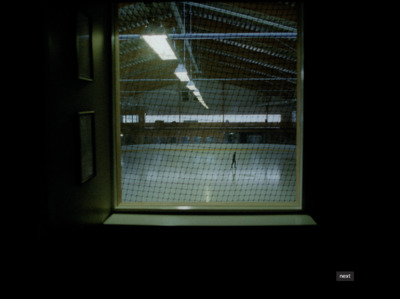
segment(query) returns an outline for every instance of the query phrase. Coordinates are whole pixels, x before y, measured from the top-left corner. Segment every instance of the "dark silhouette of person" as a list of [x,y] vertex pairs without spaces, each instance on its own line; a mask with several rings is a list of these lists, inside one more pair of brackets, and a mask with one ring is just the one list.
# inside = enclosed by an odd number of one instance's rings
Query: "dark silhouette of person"
[[236,152],[234,152],[232,159],[231,169],[233,166],[234,164],[236,169]]

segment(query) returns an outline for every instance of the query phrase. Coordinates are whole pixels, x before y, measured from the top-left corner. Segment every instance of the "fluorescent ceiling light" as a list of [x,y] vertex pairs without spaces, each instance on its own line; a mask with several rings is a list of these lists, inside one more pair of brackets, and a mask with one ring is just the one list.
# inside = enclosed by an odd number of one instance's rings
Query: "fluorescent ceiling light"
[[193,81],[190,81],[186,86],[188,89],[194,91],[196,89],[195,85]]
[[207,109],[209,109],[209,108],[204,101],[202,97],[203,96],[197,96],[198,101]]
[[162,60],[176,60],[177,58],[174,52],[169,44],[167,40],[167,35],[163,34],[164,35],[142,35],[142,37],[146,42],[159,56]]
[[175,71],[175,75],[179,78],[179,80],[183,82],[190,81],[190,77],[189,79],[188,74],[186,70],[186,69],[183,64],[179,64]]
[[196,97],[200,96],[200,93],[198,89],[194,89],[193,93]]
[[[207,109],[209,109],[207,105],[205,103],[198,89],[196,88],[193,89],[193,95],[196,96],[196,97],[201,104]],[[187,86],[189,88],[188,86],[190,82],[193,82],[191,81],[190,81]],[[194,83],[193,86],[194,87]]]

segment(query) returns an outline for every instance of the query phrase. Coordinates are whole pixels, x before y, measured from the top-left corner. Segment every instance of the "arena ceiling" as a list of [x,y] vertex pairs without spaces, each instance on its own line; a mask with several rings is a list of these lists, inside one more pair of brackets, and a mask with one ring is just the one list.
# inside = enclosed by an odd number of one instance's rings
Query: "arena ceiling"
[[[120,3],[118,11],[118,28],[120,44],[120,74],[121,98],[137,97],[146,92],[163,89],[174,88],[180,83],[174,73],[179,63],[183,64],[188,72],[190,79],[198,85],[202,85],[203,89],[212,86],[214,92],[222,86],[227,89],[234,87],[250,91],[256,95],[257,100],[251,102],[252,107],[265,105],[278,106],[294,106],[296,101],[298,42],[298,8],[296,3],[288,2],[236,2],[144,2]],[[177,56],[177,60],[161,60],[141,37],[148,30],[156,26],[162,26],[167,34],[169,43]]]

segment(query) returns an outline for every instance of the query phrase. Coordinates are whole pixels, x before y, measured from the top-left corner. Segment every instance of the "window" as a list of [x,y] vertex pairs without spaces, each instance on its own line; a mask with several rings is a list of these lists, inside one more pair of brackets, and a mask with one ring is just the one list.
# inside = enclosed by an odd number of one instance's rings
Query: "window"
[[[267,115],[263,114],[249,114],[245,115],[241,114],[233,115],[224,115],[219,115],[146,115],[146,123],[154,123],[157,121],[162,121],[167,123],[172,122],[189,122],[212,123],[222,123],[223,119],[227,122],[238,123],[264,123],[267,118]],[[280,115],[268,115],[268,123],[269,122],[280,122]]]
[[281,122],[281,115],[275,114],[271,114],[273,115],[268,115],[267,118],[267,122]]
[[[124,136],[116,142],[116,209],[140,211],[175,211],[271,211],[282,210],[297,211],[302,209],[302,102],[302,44],[297,2],[212,2],[208,3],[186,2],[135,2],[119,4],[116,37],[115,65],[116,79],[115,120],[116,136]],[[162,35],[164,47],[168,47],[169,59],[162,59],[158,51],[167,51],[148,43],[142,37],[144,35]]]
[[292,111],[291,117],[291,121],[294,123],[296,123],[297,118],[296,117],[296,111]]
[[122,123],[136,123],[140,120],[139,119],[138,115],[123,115],[121,116],[122,120]]

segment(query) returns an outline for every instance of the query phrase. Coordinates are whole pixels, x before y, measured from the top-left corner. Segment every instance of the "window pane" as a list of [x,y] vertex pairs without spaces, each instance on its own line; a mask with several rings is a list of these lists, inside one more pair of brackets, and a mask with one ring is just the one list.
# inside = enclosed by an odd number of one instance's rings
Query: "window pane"
[[[298,2],[217,2],[203,3],[179,2],[142,2],[120,3],[118,15],[119,44],[120,104],[122,144],[119,150],[123,164],[120,169],[121,185],[120,204],[136,208],[150,209],[183,207],[213,209],[297,209],[301,207],[299,184],[300,165],[298,161],[299,142],[296,118],[300,114],[298,102],[298,44]],[[161,60],[156,50],[141,38],[142,34],[151,35],[151,30],[161,30],[167,33],[166,41],[178,59]],[[175,75],[178,64],[181,72],[187,73],[190,81],[182,81]],[[185,24],[186,33],[182,34],[181,24]],[[155,13],[160,17],[153,21]]]

